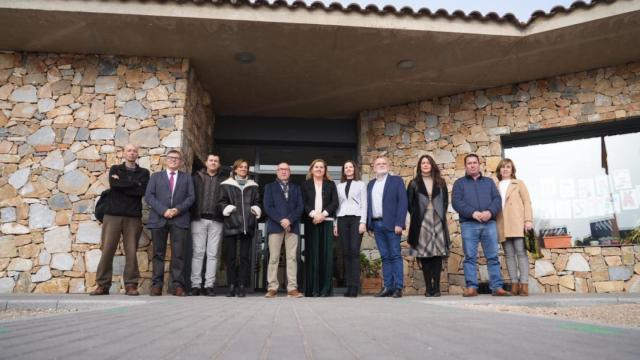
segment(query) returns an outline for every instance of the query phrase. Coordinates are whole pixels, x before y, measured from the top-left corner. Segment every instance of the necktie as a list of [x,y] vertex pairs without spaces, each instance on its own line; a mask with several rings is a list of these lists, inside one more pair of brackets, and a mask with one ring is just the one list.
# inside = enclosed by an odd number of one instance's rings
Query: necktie
[[348,198],[349,191],[352,180],[347,180],[347,182],[345,190],[345,196]]
[[175,182],[175,177],[174,179],[175,172],[170,172],[170,176],[169,180],[170,190],[172,194],[173,194]]
[[284,195],[286,200],[288,200],[288,191],[289,189],[288,182],[282,182],[282,186]]

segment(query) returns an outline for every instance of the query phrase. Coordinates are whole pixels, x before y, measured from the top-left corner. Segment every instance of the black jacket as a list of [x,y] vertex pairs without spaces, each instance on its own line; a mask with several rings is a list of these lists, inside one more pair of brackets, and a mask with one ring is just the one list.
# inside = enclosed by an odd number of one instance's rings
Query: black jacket
[[[417,247],[419,240],[422,223],[426,213],[429,197],[426,187],[422,179],[414,179],[409,184],[407,188],[408,206],[408,210],[410,214],[410,222],[409,233],[407,241],[413,248]],[[448,250],[450,243],[450,238],[448,228],[446,215],[448,208],[448,191],[446,186],[438,185],[434,184],[432,192],[433,204],[434,210],[442,224],[442,228],[444,232],[444,237],[446,244]]]
[[[322,187],[322,209],[328,213],[328,217],[336,218],[336,212],[338,208],[339,204],[337,188],[334,182],[329,180],[324,180]],[[301,185],[302,191],[304,207],[304,213],[303,218],[309,218],[309,213],[315,209],[315,199],[316,193],[313,179],[308,179]]]
[[[260,207],[260,200],[258,184],[252,180],[248,180],[243,190],[234,178],[229,178],[220,184],[218,203],[218,210],[224,217],[224,236],[229,236],[243,234],[253,236],[257,222],[257,216],[251,213],[251,207],[256,206]],[[229,205],[235,206],[235,210],[227,216],[224,216],[224,210]]]
[[[127,169],[124,163],[118,165],[114,165],[110,168],[109,175],[110,192],[107,199],[107,206],[104,214],[117,216],[138,217],[142,217],[142,205],[141,200],[145,193],[146,188],[149,181],[150,174],[148,170],[137,165],[133,171]],[[117,175],[119,179],[112,178],[113,175]]]
[[[203,203],[205,199],[204,193],[204,185],[203,176],[209,176],[204,168],[203,170],[199,171],[192,175],[195,193],[195,201],[190,210],[191,214],[191,221],[198,220],[201,218]],[[223,217],[217,206],[218,199],[220,191],[220,185],[224,179],[223,174],[219,171],[214,177],[214,180],[217,184],[214,208],[213,220],[223,222]]]

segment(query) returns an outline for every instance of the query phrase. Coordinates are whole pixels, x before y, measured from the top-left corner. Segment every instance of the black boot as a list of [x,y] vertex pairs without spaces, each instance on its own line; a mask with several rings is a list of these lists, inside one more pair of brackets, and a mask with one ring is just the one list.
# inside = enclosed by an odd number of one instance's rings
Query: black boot
[[236,288],[234,284],[230,284],[229,286],[229,290],[227,295],[225,296],[230,297],[235,297],[236,295]]
[[348,286],[346,292],[344,293],[344,297],[352,297],[352,287]]
[[432,294],[435,297],[439,297],[441,296],[440,289],[440,277],[442,269],[442,258],[440,257],[435,257],[432,266],[433,266],[431,270],[432,276],[433,291]]
[[239,287],[237,296],[240,297],[245,297],[246,295],[246,290],[244,285],[240,285]]
[[433,294],[432,276],[431,273],[427,258],[420,258],[423,275],[423,276],[426,288],[425,293],[425,297],[431,297]]

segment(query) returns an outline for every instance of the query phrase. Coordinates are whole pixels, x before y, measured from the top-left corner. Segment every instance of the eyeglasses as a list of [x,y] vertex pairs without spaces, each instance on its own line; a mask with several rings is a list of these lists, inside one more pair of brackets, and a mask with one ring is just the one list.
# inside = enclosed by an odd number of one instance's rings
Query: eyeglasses
[[182,160],[181,159],[180,157],[172,156],[169,156],[165,157],[169,160],[176,161]]

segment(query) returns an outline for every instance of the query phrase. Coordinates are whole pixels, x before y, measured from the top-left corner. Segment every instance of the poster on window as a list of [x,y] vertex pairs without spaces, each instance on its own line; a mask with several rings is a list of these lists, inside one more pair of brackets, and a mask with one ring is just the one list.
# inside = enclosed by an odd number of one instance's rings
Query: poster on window
[[599,196],[606,196],[610,193],[609,186],[609,178],[605,175],[599,175],[601,176],[596,176],[594,180],[595,182],[595,187],[596,195]]
[[633,188],[631,179],[631,175],[629,169],[614,169],[613,172],[613,179],[614,185],[616,190],[630,189]]
[[630,189],[632,190],[624,190],[620,191],[620,201],[622,210],[634,210],[638,209],[638,200],[637,198],[635,189]]
[[614,206],[613,199],[611,195],[607,195],[598,199],[598,203],[602,205],[603,209],[603,215],[606,216],[613,216],[614,210]]
[[612,201],[613,209],[616,214],[620,214],[621,212],[620,195],[618,194],[613,194],[612,197]]
[[552,219],[556,218],[555,203],[553,200],[539,200],[534,203],[534,214],[536,218],[541,219]]
[[558,192],[560,197],[563,198],[568,199],[576,197],[576,190],[574,180],[573,178],[562,178],[564,179],[559,179],[558,184]]
[[589,206],[590,205],[588,200],[586,199],[575,199],[571,201],[572,210],[574,219],[586,218],[591,216],[592,211]]
[[578,182],[578,197],[582,199],[589,198],[593,198],[595,195],[595,189],[594,180],[590,178],[581,178],[583,179],[578,179],[577,184]]

